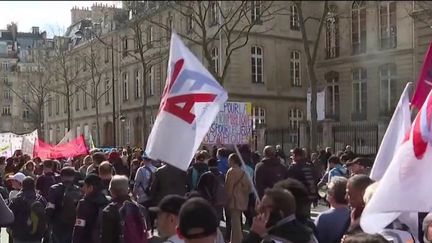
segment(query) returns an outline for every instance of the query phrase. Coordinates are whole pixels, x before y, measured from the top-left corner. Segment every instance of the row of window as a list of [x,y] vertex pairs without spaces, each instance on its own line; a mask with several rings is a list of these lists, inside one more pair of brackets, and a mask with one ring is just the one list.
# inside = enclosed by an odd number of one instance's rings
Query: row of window
[[[380,113],[388,115],[395,109],[397,103],[397,99],[399,95],[398,90],[398,83],[396,69],[396,64],[386,64],[379,67],[380,100]],[[352,107],[353,116],[354,120],[359,119],[366,119],[367,109],[367,70],[363,68],[357,68],[352,71],[352,100],[353,98]],[[340,104],[339,73],[334,71],[331,71],[325,74],[325,79],[327,83],[326,98],[326,116],[329,117],[338,118],[339,114]]]
[[[252,121],[253,129],[257,129],[260,125],[264,125],[266,122],[266,113],[265,108],[256,106],[252,108]],[[291,129],[298,129],[300,124],[303,120],[303,113],[300,109],[296,108],[294,109],[290,109],[288,113],[289,121],[289,125]]]
[[[379,16],[379,21],[378,25],[379,31],[379,41],[381,49],[397,48],[397,34],[396,11],[396,1],[380,1],[378,6]],[[367,34],[366,23],[367,25],[366,16],[367,18],[366,1],[354,1],[351,10],[351,44],[352,56],[366,52]],[[339,56],[340,41],[339,30],[339,21],[336,6],[332,5],[326,19],[326,32],[325,41],[326,58],[335,58]]]

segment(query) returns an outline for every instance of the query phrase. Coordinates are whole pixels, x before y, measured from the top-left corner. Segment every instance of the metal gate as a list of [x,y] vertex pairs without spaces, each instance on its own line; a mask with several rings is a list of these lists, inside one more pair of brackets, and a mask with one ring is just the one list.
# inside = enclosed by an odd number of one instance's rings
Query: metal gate
[[285,153],[288,154],[292,148],[299,147],[300,145],[300,129],[283,128],[281,129],[267,129],[265,133],[265,137],[266,145],[281,145],[282,148]]
[[378,149],[379,144],[378,137],[378,124],[350,124],[348,125],[333,125],[333,147],[336,152],[344,149],[346,145],[351,145],[354,153],[358,155],[368,156],[376,154]]

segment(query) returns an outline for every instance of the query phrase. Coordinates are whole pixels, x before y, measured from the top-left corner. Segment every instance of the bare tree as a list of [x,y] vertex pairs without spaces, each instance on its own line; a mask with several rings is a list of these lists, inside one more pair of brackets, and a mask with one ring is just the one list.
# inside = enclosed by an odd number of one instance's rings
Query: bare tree
[[58,94],[65,98],[66,105],[67,121],[67,129],[70,130],[71,128],[71,121],[72,117],[71,113],[73,101],[75,94],[79,91],[75,88],[80,86],[79,81],[80,81],[79,76],[80,72],[78,56],[73,56],[71,52],[68,48],[69,43],[69,39],[64,37],[55,37],[54,48],[52,56],[49,57],[46,68],[47,72],[46,71],[47,78],[52,79],[50,91]]
[[[276,2],[270,1],[175,1],[174,3],[170,3],[169,6],[178,16],[185,20],[185,25],[186,29],[181,31],[177,30],[179,35],[190,42],[200,47],[205,59],[209,64],[209,70],[216,79],[222,84],[225,82],[233,54],[238,50],[246,46],[252,33],[257,31],[253,27],[261,26],[275,17],[277,13],[283,9]],[[172,24],[174,20],[168,19],[166,23],[160,22],[152,22],[165,30],[169,33],[172,29]],[[221,53],[223,49],[223,55],[219,54],[219,60],[225,59],[214,65],[213,52],[216,45]],[[271,27],[261,31],[269,31]]]
[[[95,43],[95,39],[90,39],[87,50],[80,56],[84,59],[84,65],[90,69],[90,78],[88,82],[84,82],[79,84],[79,88],[91,99],[92,105],[95,109],[96,121],[96,128],[97,144],[100,144],[100,133],[99,110],[99,105],[100,101],[110,90],[113,86],[108,86],[101,90],[101,85],[104,85],[103,81],[104,67],[100,61],[100,55],[96,48],[100,47]],[[90,90],[89,92],[88,85],[90,85]]]
[[36,62],[35,62],[37,69],[27,70],[20,70],[19,72],[20,78],[23,82],[17,87],[11,86],[10,88],[11,92],[15,94],[25,106],[28,110],[30,112],[29,117],[31,117],[34,124],[36,128],[40,131],[42,130],[42,126],[44,119],[44,107],[49,100],[49,94],[50,80],[46,78],[43,74],[42,62],[42,57],[36,59]]
[[427,26],[428,28],[429,26],[432,31],[432,2],[428,1],[413,1],[412,4],[411,8],[408,8],[408,5],[404,5],[406,6],[405,10],[406,10],[408,16],[412,17],[414,20],[419,22],[423,25]]
[[[309,76],[309,85],[311,93],[311,103],[310,108],[311,115],[310,138],[310,149],[315,150],[317,147],[317,79],[315,71],[315,65],[317,60],[317,56],[318,48],[320,43],[320,39],[322,31],[325,25],[326,18],[328,11],[328,3],[326,0],[322,5],[322,16],[318,19],[313,18],[304,16],[303,7],[304,2],[298,1],[294,2],[298,12],[299,23],[302,35],[302,39],[305,53],[307,61],[307,68]],[[309,20],[318,20],[318,26],[316,36],[316,38],[313,43],[313,48],[311,52],[309,38],[307,34],[311,32],[307,30],[306,22]]]

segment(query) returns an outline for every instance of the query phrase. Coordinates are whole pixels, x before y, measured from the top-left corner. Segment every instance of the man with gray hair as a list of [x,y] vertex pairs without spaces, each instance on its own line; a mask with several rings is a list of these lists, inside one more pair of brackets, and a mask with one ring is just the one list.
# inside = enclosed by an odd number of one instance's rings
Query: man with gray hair
[[317,236],[319,242],[340,242],[343,235],[348,228],[350,223],[350,210],[345,196],[346,192],[347,179],[339,176],[334,176],[331,180],[328,185],[327,197],[326,198],[330,205],[330,209],[320,214],[317,218],[315,222],[317,229],[318,234]]
[[119,242],[141,242],[147,238],[146,215],[145,208],[130,198],[129,193],[129,182],[127,177],[122,175],[115,175],[112,179],[109,186],[109,190],[112,197],[112,202],[102,211],[102,219],[101,242],[106,242],[110,243]]

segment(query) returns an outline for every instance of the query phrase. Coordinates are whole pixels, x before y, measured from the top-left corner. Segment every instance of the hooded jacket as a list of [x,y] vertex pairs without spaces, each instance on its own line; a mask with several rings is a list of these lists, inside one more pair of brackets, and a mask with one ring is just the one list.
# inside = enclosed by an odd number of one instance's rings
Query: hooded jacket
[[264,158],[261,162],[256,165],[255,172],[255,182],[256,188],[260,197],[262,197],[266,188],[271,188],[278,182],[287,178],[288,174],[288,171],[286,167],[280,163],[280,160],[276,158]]

